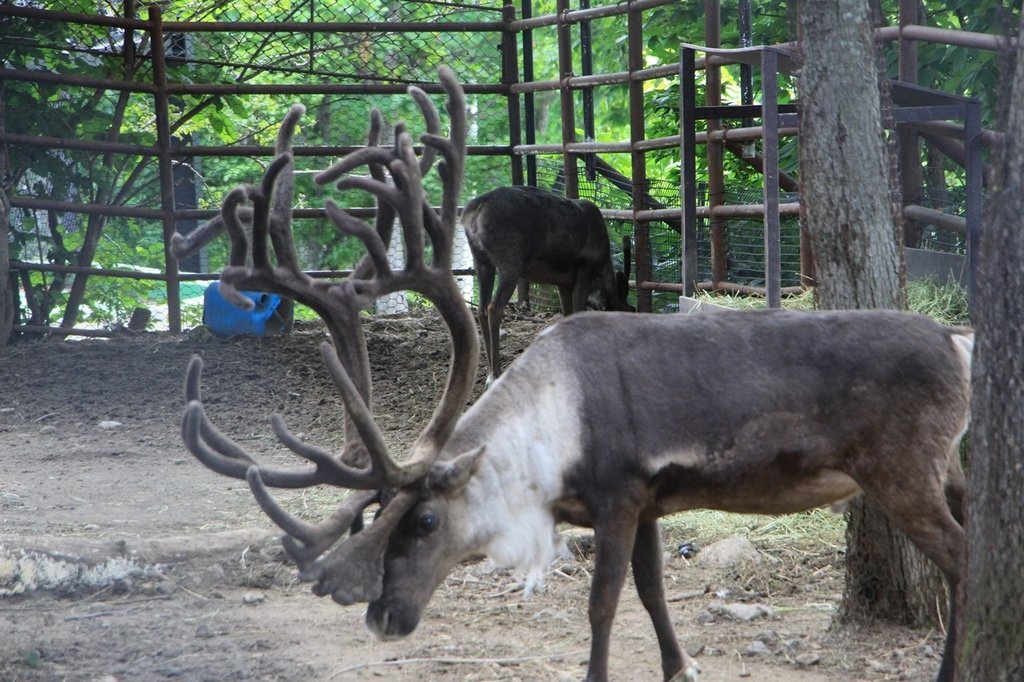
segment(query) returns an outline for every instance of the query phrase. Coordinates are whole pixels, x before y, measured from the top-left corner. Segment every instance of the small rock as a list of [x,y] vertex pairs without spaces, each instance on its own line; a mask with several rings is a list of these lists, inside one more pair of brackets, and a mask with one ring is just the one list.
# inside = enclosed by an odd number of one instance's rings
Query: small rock
[[83,530],[88,532],[92,532],[100,530],[100,525],[93,523],[88,523],[83,526]]
[[717,622],[717,618],[710,612],[705,610],[699,613],[696,617],[696,622],[702,624],[711,624]]
[[99,422],[98,427],[103,430],[111,430],[119,428],[123,426],[121,422],[110,420],[106,420]]
[[265,599],[265,595],[263,593],[250,591],[245,593],[242,598],[243,603],[253,605],[262,603]]
[[0,492],[0,505],[13,506],[23,506],[24,502],[20,496],[14,493],[6,492]]
[[704,653],[706,646],[703,640],[697,639],[687,639],[682,644],[683,650],[690,656],[695,658]]
[[813,653],[806,653],[800,655],[795,658],[795,661],[799,667],[808,667],[816,665],[820,662],[820,655]]
[[48,435],[55,434],[59,431],[57,427],[52,425],[47,425],[40,428],[39,433],[42,435]]
[[199,639],[209,639],[214,637],[216,633],[212,629],[208,624],[203,623],[198,626],[195,633],[195,637]]
[[724,568],[746,563],[760,564],[762,559],[759,553],[749,540],[744,537],[737,536],[716,542],[702,549],[697,559],[700,565]]
[[710,611],[718,615],[723,615],[740,621],[749,622],[761,617],[772,617],[772,610],[766,606],[759,604],[729,604],[711,606]]
[[754,640],[747,648],[744,655],[753,656],[769,656],[773,653],[770,647],[769,647],[763,642],[759,640]]

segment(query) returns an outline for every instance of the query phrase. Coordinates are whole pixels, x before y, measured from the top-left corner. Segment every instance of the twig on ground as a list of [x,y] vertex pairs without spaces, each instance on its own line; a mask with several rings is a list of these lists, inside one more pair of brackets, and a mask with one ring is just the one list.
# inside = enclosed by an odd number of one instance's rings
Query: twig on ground
[[561,653],[521,657],[495,658],[461,658],[443,657],[411,658],[369,662],[355,665],[336,671],[331,676],[331,680],[348,673],[375,667],[385,667],[425,663],[432,664],[458,665],[462,664],[477,665],[495,664],[500,665],[512,665],[527,662],[563,658],[575,656],[586,655],[589,650],[582,649],[580,650]]

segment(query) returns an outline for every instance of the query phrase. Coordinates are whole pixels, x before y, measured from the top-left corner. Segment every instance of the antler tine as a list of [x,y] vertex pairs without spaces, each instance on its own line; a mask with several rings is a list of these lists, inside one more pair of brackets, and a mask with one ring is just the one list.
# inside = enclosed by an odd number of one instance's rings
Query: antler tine
[[[412,97],[419,107],[423,117],[427,135],[440,135],[440,118],[436,107],[428,95],[421,89],[415,86],[410,86],[406,92]],[[420,158],[420,176],[426,176],[436,159],[436,153],[433,148],[426,145]]]
[[325,343],[320,346],[321,354],[343,399],[348,413],[359,433],[371,459],[373,469],[381,478],[383,482],[392,487],[401,488],[423,477],[428,471],[430,462],[422,460],[399,465],[390,455],[382,434],[373,419],[371,412],[356,389],[344,367],[338,359],[330,345]]
[[[175,233],[171,240],[171,254],[180,261],[193,254],[220,234],[226,227],[223,215],[219,214],[186,235]],[[279,200],[275,202],[271,217],[275,224],[280,223],[280,227],[272,226],[272,239],[279,235],[290,237],[291,204],[294,194],[294,178],[286,174],[284,180],[278,188]],[[306,110],[302,104],[294,104],[290,108],[279,129],[275,145],[275,156],[291,152],[294,133],[299,120]],[[238,209],[240,219],[242,223],[252,223],[252,208],[243,206]],[[280,262],[281,254],[286,254],[290,251],[285,248],[278,248],[275,241],[275,246]]]
[[294,452],[314,464],[313,468],[302,470],[280,469],[260,465],[239,445],[219,431],[207,417],[201,401],[200,385],[203,360],[197,355],[191,359],[186,372],[185,396],[186,406],[182,422],[182,434],[187,447],[207,467],[223,475],[244,480],[250,468],[257,467],[262,480],[271,486],[282,488],[301,488],[319,484],[327,484],[358,490],[373,490],[381,487],[388,481],[379,470],[350,467],[322,449],[303,443],[289,431],[280,415],[271,415],[271,425],[280,442]]
[[306,111],[302,104],[293,104],[289,109],[280,127],[275,147],[275,151],[278,156],[288,155],[290,159],[289,164],[282,170],[273,192],[273,200],[270,212],[270,238],[275,254],[278,266],[286,268],[294,273],[302,272],[292,236],[291,221],[295,186],[294,159],[292,155],[292,141],[299,121]]
[[467,126],[465,96],[452,71],[446,67],[440,67],[439,76],[448,97],[446,107],[450,121],[450,138],[445,138],[431,131],[421,137],[425,149],[436,149],[444,158],[438,169],[444,188],[439,218],[433,211],[427,211],[427,230],[434,248],[433,259],[435,267],[450,269],[452,264],[452,235],[457,217],[458,205],[464,172],[464,163]]

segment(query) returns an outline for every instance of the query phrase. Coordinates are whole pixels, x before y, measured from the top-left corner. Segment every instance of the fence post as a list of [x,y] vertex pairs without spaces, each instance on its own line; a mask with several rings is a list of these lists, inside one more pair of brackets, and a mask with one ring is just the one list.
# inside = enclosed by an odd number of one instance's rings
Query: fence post
[[[634,213],[635,265],[635,278],[638,283],[653,280],[649,222],[636,220],[636,212],[646,208],[644,200],[648,193],[644,150],[637,149],[637,143],[645,140],[645,128],[643,82],[631,77],[634,73],[644,68],[643,16],[641,10],[635,8],[631,3],[628,15],[627,33],[628,41],[628,70],[631,75],[628,86],[630,121],[632,191],[632,209]],[[653,291],[637,286],[637,312],[653,312]]]
[[174,333],[181,332],[181,313],[178,265],[170,249],[172,237],[175,231],[175,209],[168,94],[167,89],[167,78],[162,19],[162,9],[157,5],[149,5],[148,12],[151,28],[151,48],[153,63],[153,77],[155,88],[155,119],[157,131],[157,141],[163,234],[169,330]]

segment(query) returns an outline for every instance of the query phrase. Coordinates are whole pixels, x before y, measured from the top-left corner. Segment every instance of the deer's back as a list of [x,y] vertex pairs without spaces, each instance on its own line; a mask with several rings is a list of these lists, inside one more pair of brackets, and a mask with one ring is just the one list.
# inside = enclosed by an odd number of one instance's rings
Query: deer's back
[[793,512],[791,500],[758,493],[766,485],[785,492],[785,487],[809,481],[822,486],[822,503],[845,496],[852,483],[844,473],[857,465],[851,460],[872,447],[890,447],[886,439],[912,441],[922,433],[946,443],[963,428],[969,404],[969,358],[952,339],[963,333],[914,314],[886,311],[809,312],[771,311],[658,316],[621,313],[587,313],[570,316],[548,330],[508,370],[503,380],[514,385],[558,384],[563,390],[564,419],[578,425],[581,447],[564,462],[567,479],[588,496],[610,481],[642,480],[653,489],[665,486],[664,510],[702,505],[740,511]]
[[499,188],[480,195],[468,203],[463,212],[462,222],[471,246],[475,253],[484,255],[501,270],[502,266],[517,267],[529,276],[531,270],[542,277],[545,272],[565,272],[573,270],[585,263],[603,263],[610,253],[607,234],[598,208],[590,202],[572,200],[542,189],[516,186]]

